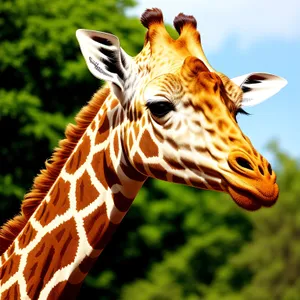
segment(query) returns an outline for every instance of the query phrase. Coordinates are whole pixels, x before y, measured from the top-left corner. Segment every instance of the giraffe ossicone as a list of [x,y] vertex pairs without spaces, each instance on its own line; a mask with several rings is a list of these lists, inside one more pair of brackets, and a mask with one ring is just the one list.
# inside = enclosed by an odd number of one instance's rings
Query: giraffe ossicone
[[76,32],[82,53],[90,71],[94,76],[110,83],[98,91],[76,117],[77,125],[69,125],[66,131],[66,139],[60,142],[60,146],[39,176],[35,179],[32,191],[26,195],[20,214],[3,226],[0,232],[0,295],[5,299],[54,299],[75,297],[84,278],[128,210],[133,200],[146,179],[150,177],[205,189],[229,193],[238,205],[248,210],[271,206],[276,202],[279,192],[275,174],[267,160],[256,151],[247,137],[243,134],[236,121],[236,116],[243,106],[255,105],[276,93],[285,86],[286,81],[278,76],[265,73],[253,73],[230,80],[226,75],[214,70],[205,57],[194,17],[180,14],[174,19],[174,25],[180,36],[175,40],[170,37],[164,26],[162,12],[158,9],[150,9],[142,15],[141,22],[148,29],[142,51],[132,59],[120,46],[119,39],[113,35],[97,31],[81,29]]

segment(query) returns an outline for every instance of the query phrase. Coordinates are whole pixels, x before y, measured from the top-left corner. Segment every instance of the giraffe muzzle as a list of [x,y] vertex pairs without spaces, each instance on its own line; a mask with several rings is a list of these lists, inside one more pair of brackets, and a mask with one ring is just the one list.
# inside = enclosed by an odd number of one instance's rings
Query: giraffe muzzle
[[262,207],[262,206],[267,207],[274,205],[278,197],[279,189],[276,180],[276,175],[267,160],[261,156],[257,157],[250,157],[250,155],[244,151],[236,150],[231,152],[228,159],[228,163],[231,172],[225,174],[225,178],[227,182],[227,188],[228,192],[237,204],[247,210],[256,210]]

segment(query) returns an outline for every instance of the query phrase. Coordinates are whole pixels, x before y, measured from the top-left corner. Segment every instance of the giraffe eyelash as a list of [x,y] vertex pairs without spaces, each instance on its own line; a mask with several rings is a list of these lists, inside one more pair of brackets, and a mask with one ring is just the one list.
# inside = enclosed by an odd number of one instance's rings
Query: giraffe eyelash
[[247,115],[247,116],[251,114],[245,111],[245,110],[240,107],[235,111],[235,113],[234,118],[237,123],[238,123],[237,119],[237,115],[240,114]]
[[240,109],[239,107],[236,111],[236,115],[241,114],[245,115],[249,115],[251,114],[245,111],[245,110],[240,107]]

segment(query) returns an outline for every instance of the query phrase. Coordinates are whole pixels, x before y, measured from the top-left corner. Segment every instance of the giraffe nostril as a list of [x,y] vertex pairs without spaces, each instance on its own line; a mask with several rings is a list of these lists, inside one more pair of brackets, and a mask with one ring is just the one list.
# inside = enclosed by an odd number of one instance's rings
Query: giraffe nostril
[[262,174],[260,175],[264,175],[264,171],[262,167],[260,166],[258,168],[260,173]]
[[272,172],[272,168],[269,162],[268,165],[268,171],[271,176],[272,174],[273,170]]
[[251,165],[248,160],[245,159],[241,157],[237,157],[236,160],[237,164],[243,168],[248,169],[253,171],[253,169]]

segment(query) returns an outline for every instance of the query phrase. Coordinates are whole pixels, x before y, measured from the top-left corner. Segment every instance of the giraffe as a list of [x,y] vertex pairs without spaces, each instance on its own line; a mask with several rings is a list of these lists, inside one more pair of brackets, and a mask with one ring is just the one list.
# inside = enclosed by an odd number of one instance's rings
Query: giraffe
[[147,178],[151,177],[199,188],[229,193],[237,204],[247,210],[256,210],[262,207],[271,207],[276,201],[279,193],[275,174],[267,160],[257,152],[237,124],[236,115],[244,112],[243,107],[255,105],[275,94],[287,84],[286,79],[267,73],[251,73],[232,79],[212,68],[204,54],[195,18],[181,13],[174,19],[174,25],[179,34],[177,40],[171,39],[164,26],[162,11],[156,8],[145,10],[140,22],[147,28],[143,50],[133,59],[120,46],[118,38],[114,35],[91,30],[79,29],[76,34],[83,56],[90,71],[95,77],[109,82],[96,92],[90,101],[79,113],[76,118],[77,125],[68,125],[65,139],[60,142],[51,159],[46,162],[46,168],[35,178],[32,190],[25,196],[19,215],[5,224],[0,231],[0,261],[1,299],[70,299],[75,298],[83,280],[129,209],[136,195]]

